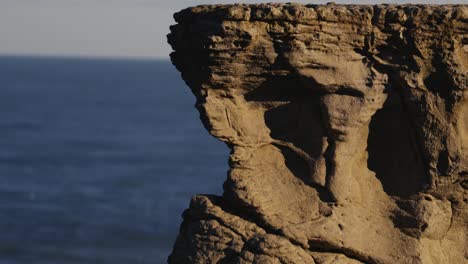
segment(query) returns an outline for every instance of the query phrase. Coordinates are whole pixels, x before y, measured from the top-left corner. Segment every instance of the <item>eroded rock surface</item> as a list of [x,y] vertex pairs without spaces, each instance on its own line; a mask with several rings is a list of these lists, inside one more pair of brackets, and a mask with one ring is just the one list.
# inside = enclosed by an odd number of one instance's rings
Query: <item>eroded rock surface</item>
[[211,134],[231,147],[230,168],[222,197],[200,195],[193,198],[190,208],[185,212],[179,236],[169,259],[169,263],[312,263],[321,264],[370,263],[421,263],[425,264],[468,263],[468,5],[429,6],[419,5],[333,5],[261,4],[202,6],[186,9],[174,15],[178,24],[172,26],[168,39],[173,48],[172,60],[195,95],[203,123]]

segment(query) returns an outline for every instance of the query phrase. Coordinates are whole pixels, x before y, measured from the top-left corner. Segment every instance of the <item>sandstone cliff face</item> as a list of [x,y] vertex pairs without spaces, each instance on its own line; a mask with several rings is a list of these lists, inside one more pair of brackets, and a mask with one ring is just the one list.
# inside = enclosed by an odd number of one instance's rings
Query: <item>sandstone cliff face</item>
[[172,60],[195,95],[203,123],[212,135],[225,142],[231,149],[229,160],[230,168],[222,197],[195,195],[187,212],[169,263],[314,263],[319,264],[374,263],[468,263],[468,6],[378,5],[333,5],[261,4],[202,6],[186,9],[174,15],[178,24],[172,27],[168,39],[175,52],[171,54]]

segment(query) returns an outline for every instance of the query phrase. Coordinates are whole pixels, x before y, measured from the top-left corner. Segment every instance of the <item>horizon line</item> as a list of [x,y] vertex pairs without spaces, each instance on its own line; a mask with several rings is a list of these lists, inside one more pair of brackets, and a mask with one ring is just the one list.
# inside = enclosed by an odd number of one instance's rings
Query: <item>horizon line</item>
[[132,56],[110,55],[103,55],[81,54],[54,54],[32,53],[0,53],[0,58],[26,58],[49,59],[71,59],[94,60],[127,60],[150,61],[170,61],[169,54],[167,57],[153,56]]

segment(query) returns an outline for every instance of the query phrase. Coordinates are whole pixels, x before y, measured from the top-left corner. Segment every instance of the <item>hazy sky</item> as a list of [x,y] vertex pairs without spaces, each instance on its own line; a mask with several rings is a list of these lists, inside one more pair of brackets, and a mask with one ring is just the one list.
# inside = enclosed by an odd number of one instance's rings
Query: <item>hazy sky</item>
[[[292,2],[290,1],[274,1],[178,0],[0,0],[0,54],[27,54],[50,55],[85,56],[167,58],[171,48],[165,43],[169,25],[173,23],[172,14],[185,7],[203,4],[243,2]],[[401,0],[376,1],[366,0],[335,0],[336,3],[362,3],[367,4],[384,3],[449,3],[468,4],[468,0],[423,1]],[[325,3],[331,1],[303,1],[299,0],[293,2],[312,3]]]

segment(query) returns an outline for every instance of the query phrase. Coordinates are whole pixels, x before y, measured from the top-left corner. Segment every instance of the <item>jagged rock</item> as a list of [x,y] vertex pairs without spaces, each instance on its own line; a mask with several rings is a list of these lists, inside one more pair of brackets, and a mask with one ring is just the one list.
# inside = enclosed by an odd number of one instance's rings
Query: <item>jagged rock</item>
[[196,196],[185,213],[179,236],[169,259],[169,263],[314,263],[318,264],[371,263],[389,263],[458,264],[468,262],[468,5],[429,6],[425,5],[319,5],[275,4],[239,5],[200,6],[183,10],[174,16],[178,24],[172,26],[168,39],[173,48],[172,60],[195,95],[203,123],[211,134],[231,147],[230,168],[222,197]]

